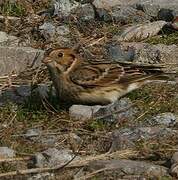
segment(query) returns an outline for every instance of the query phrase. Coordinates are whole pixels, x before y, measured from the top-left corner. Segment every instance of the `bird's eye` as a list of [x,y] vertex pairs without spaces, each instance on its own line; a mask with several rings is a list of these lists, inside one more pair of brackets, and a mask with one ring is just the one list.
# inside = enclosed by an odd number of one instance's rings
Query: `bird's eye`
[[59,58],[63,57],[63,53],[59,52],[61,53],[58,53],[58,57],[61,57]]

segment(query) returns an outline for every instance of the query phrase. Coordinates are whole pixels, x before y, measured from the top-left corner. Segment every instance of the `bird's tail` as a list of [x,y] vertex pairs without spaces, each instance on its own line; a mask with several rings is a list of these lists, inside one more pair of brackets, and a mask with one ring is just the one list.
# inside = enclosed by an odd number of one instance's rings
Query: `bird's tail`
[[141,77],[137,79],[137,83],[138,81],[156,82],[171,82],[169,81],[175,82],[175,78],[178,77],[178,69],[177,71],[173,68],[166,64],[149,64],[131,64],[128,66],[133,66],[131,67],[136,68],[143,72],[144,75]]

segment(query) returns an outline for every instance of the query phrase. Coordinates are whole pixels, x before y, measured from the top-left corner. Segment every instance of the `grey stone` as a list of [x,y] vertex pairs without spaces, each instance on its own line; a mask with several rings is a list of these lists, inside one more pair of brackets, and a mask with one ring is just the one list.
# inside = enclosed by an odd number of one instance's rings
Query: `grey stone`
[[62,26],[57,26],[56,28],[56,32],[59,36],[63,36],[71,34],[70,33],[69,27],[66,25],[60,25]]
[[173,21],[176,16],[176,12],[174,10],[166,9],[160,9],[160,11],[158,13],[158,18],[159,20],[163,20],[167,22],[169,22]]
[[17,87],[11,88],[5,88],[5,89],[0,91],[0,103],[4,104],[8,102],[20,103],[18,104],[25,102],[25,100],[27,100],[31,93],[31,87],[28,85],[22,85]]
[[146,4],[157,5],[161,7],[159,8],[164,8],[174,10],[178,12],[178,0],[153,0],[155,1],[151,0],[138,0],[137,3],[141,5],[148,5]]
[[49,41],[49,40],[56,43],[60,45],[60,47],[69,47],[71,43],[70,33],[71,35],[71,33],[68,26],[67,25],[57,26],[57,27],[52,24],[48,22],[48,23],[45,22],[44,24],[39,27],[40,32],[47,41]]
[[57,141],[58,141],[59,137],[55,135],[45,134],[44,135],[40,129],[28,129],[26,133],[22,135],[24,137],[35,143],[38,143],[45,146],[54,146]]
[[159,141],[171,138],[177,134],[178,132],[178,131],[170,129],[171,128],[153,127],[138,127],[134,128],[126,128],[119,130],[114,131],[112,134],[112,145],[110,151],[122,150],[125,149],[130,148],[134,148],[137,142],[142,140],[144,141],[155,140],[159,140]]
[[28,138],[39,136],[41,133],[40,129],[28,129],[24,135],[27,139]]
[[70,138],[74,141],[76,142],[74,143],[81,144],[83,141],[78,135],[74,133],[70,133]]
[[91,119],[94,113],[95,112],[102,106],[96,105],[98,106],[93,106],[77,105],[72,105],[69,109],[69,114],[71,118],[84,120],[89,119]]
[[126,6],[115,6],[110,9],[101,9],[103,8],[96,9],[98,15],[100,19],[105,21],[107,22],[114,21],[116,23],[126,24],[133,23],[140,23],[148,21],[149,17],[142,11],[137,9],[132,6],[124,5]]
[[168,168],[150,163],[142,161],[124,160],[126,159],[118,160],[113,159],[111,160],[100,160],[94,161],[88,164],[87,171],[94,172],[98,170],[106,168],[106,169],[104,172],[104,177],[111,177],[107,175],[113,175],[113,177],[118,178],[120,179],[121,177],[125,179],[124,176],[135,175],[141,175],[141,177],[151,177],[158,178],[166,176],[169,176],[168,169]]
[[[23,103],[28,99],[31,94],[31,86],[29,85],[17,85],[16,87],[4,88],[4,90],[0,90],[0,102],[2,105],[8,102],[13,102],[19,104]],[[33,91],[34,93],[35,94],[39,96],[40,94],[40,98],[48,98],[49,88],[47,84],[39,84],[37,88]],[[53,95],[55,95],[55,90],[53,89],[51,93]]]
[[59,150],[55,148],[50,148],[40,153],[36,153],[35,157],[36,161],[36,167],[55,167],[60,165],[64,165],[62,164],[66,163],[71,160],[74,156],[74,155],[71,150],[67,149],[63,149]]
[[106,44],[106,49],[108,52],[108,59],[110,59],[114,61],[133,61],[135,53],[134,50],[135,49],[130,47],[127,49],[122,49],[122,47],[117,43],[111,42],[113,43]]
[[107,9],[111,9],[109,8],[119,5],[121,6],[124,5],[128,6],[126,5],[131,5],[137,2],[139,0],[109,0],[111,1],[105,0],[94,0],[93,4],[96,8]]
[[44,37],[46,40],[52,39],[54,37],[56,30],[54,25],[48,22],[46,22],[40,26],[39,25],[39,29],[41,33]]
[[47,173],[43,173],[32,175],[31,176],[26,179],[28,180],[52,180],[56,179],[53,173],[51,173],[45,172]]
[[158,114],[158,115],[154,117],[150,120],[148,121],[150,122],[157,125],[163,125],[167,127],[169,127],[174,126],[177,122],[177,117],[172,113],[168,112],[166,113]]
[[70,133],[69,136],[70,140],[70,144],[71,146],[74,151],[74,152],[78,152],[77,151],[81,145],[83,141],[79,136],[74,133]]
[[56,144],[54,143],[57,143],[59,138],[57,136],[53,135],[47,135],[45,136],[44,136],[36,138],[35,139],[34,141],[38,142],[38,143],[43,145],[46,146],[51,146],[49,147],[53,146],[52,147]]
[[[149,19],[156,19],[160,10],[160,7],[161,6],[157,5],[150,3],[152,4],[137,4],[134,6],[138,9],[143,11],[146,15],[150,17]],[[165,19],[161,19],[159,20],[163,20]]]
[[148,21],[149,18],[146,15],[143,11],[139,10],[138,10],[135,8],[131,6],[127,6],[129,5],[125,6],[116,6],[111,9],[111,11],[110,15],[115,22],[119,22],[124,24],[135,23],[140,23]]
[[175,10],[177,11],[178,9],[178,0],[109,0],[111,1],[105,0],[94,0],[93,5],[97,8],[110,9],[112,7],[119,5],[121,6],[126,5],[126,6],[131,5],[144,6],[148,5],[155,6],[160,6],[158,7],[163,8]]
[[73,0],[72,1],[70,0],[53,0],[53,2],[52,2],[54,7],[54,11],[53,15],[56,16],[67,16],[71,14],[71,12],[75,10],[79,5],[79,3]]
[[99,8],[100,9],[96,9],[97,14],[100,20],[102,20],[106,22],[112,22],[113,21],[112,17],[110,13],[111,12],[105,9]]
[[172,163],[170,171],[171,175],[177,178],[178,178],[178,152],[175,152],[172,157],[171,160],[171,165]]
[[10,47],[0,46],[0,55],[1,53],[0,60],[0,76],[6,75],[14,73],[18,73],[17,74],[29,68],[35,68],[39,66],[40,65],[44,55],[44,51],[38,49],[34,49],[29,47]]
[[85,4],[80,6],[79,6],[74,13],[77,17],[79,19],[84,21],[93,20],[95,17],[95,12],[92,5],[90,4]]
[[0,31],[0,46],[18,46],[19,40],[16,36],[12,36],[7,34],[7,33]]
[[14,150],[7,147],[0,147],[0,157],[1,159],[6,158],[11,158],[15,157],[15,151]]
[[[174,45],[165,45],[163,44],[151,45],[147,43],[136,42],[130,43],[126,43],[124,42],[120,44],[123,49],[133,48],[135,51],[134,59],[133,62],[138,63],[148,63],[152,64],[161,63],[178,63],[178,46]],[[174,66],[173,67],[174,69]]]
[[172,157],[171,159],[171,163],[174,164],[176,164],[174,163],[178,164],[178,152],[175,152]]
[[133,118],[135,113],[136,113],[136,109],[132,107],[132,102],[127,98],[123,98],[116,102],[105,106],[95,105],[97,106],[95,106],[75,105],[71,106],[69,110],[70,117],[76,119],[83,119],[83,120],[95,118],[95,119],[102,120],[109,122],[113,122],[117,120],[121,121],[126,119],[130,119]]

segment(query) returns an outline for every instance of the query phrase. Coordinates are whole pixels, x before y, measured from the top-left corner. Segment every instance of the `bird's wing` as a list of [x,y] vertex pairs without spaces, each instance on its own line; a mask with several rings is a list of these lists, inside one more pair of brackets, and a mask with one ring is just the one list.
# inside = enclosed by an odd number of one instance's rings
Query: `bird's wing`
[[126,83],[128,83],[134,81],[138,81],[142,79],[147,78],[159,73],[160,75],[160,71],[156,68],[143,66],[133,66],[126,64],[127,65],[114,64],[105,63],[103,64],[95,64],[85,65],[78,68],[73,72],[70,74],[70,78],[74,83],[79,85],[88,87],[103,86],[107,86],[111,84]]

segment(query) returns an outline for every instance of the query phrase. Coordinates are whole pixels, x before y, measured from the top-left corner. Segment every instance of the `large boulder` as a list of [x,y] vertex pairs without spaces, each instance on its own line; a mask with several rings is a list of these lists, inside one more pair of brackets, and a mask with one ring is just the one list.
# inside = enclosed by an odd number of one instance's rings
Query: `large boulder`
[[34,68],[39,66],[44,55],[44,51],[38,49],[34,49],[30,47],[16,47],[0,46],[0,55],[1,53],[0,60],[0,76],[6,75],[14,73],[18,73],[17,74],[23,71],[29,67],[30,68]]

